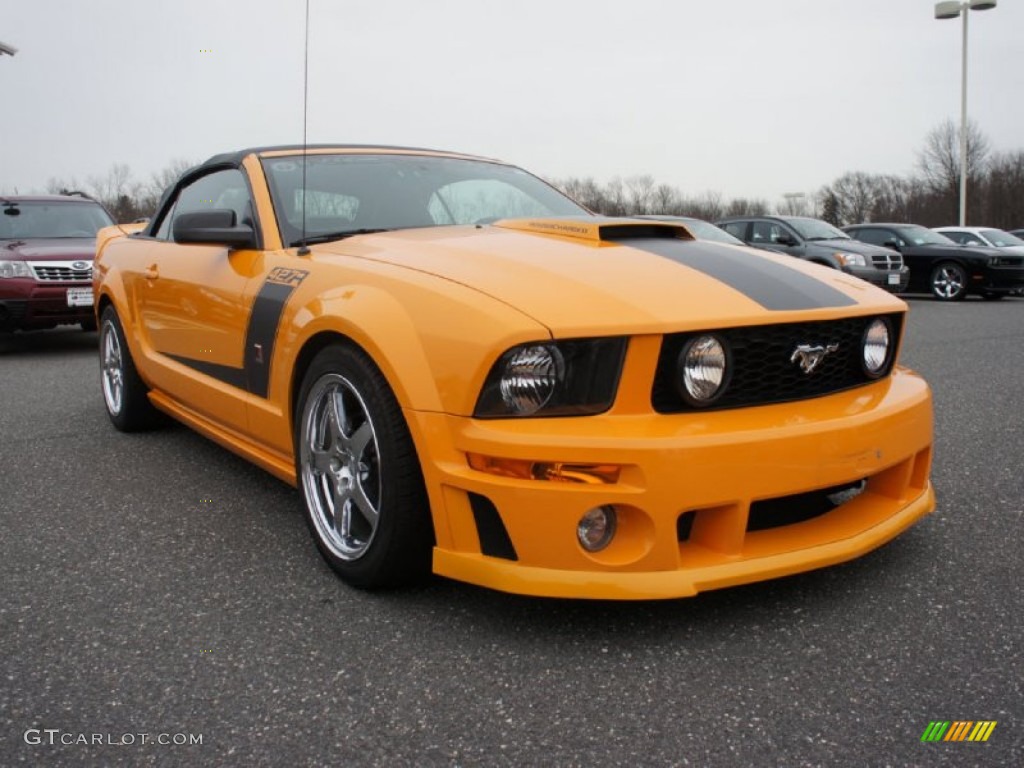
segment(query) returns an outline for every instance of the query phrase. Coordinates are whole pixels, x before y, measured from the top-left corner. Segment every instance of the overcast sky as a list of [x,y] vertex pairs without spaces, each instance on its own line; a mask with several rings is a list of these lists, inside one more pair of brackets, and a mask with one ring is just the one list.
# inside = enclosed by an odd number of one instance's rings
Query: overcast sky
[[[592,176],[600,182],[646,172],[690,195],[714,189],[726,197],[757,196],[776,203],[784,193],[815,190],[847,171],[908,174],[928,132],[945,119],[959,120],[961,21],[935,21],[930,0],[311,0],[308,137],[311,142],[382,143],[456,150],[505,159],[545,177]],[[0,0],[0,41],[20,49],[15,57],[0,56],[0,191],[41,192],[50,178],[83,180],[125,162],[140,180],[179,158],[198,162],[227,149],[302,141],[304,0]],[[1024,0],[1000,0],[997,8],[970,16],[970,115],[998,150],[1024,150]]]

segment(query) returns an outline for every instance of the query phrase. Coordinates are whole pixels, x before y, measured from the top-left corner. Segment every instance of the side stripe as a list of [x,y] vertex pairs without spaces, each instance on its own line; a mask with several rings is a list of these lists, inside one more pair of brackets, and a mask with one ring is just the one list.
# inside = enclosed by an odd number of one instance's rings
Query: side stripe
[[674,239],[634,239],[617,240],[622,245],[664,257],[714,278],[738,291],[768,310],[781,311],[841,307],[855,305],[856,301],[840,291],[798,270],[789,268],[782,264],[725,246],[699,241],[689,241]]
[[270,366],[277,330],[287,301],[296,286],[268,281],[264,283],[255,299],[250,316],[246,336],[244,359],[245,378],[248,391],[261,397],[267,396],[269,386]]
[[256,296],[249,317],[246,333],[242,369],[178,355],[166,355],[178,362],[213,378],[266,399],[269,389],[270,367],[277,333],[286,304],[291,294],[308,272],[279,268],[272,271]]

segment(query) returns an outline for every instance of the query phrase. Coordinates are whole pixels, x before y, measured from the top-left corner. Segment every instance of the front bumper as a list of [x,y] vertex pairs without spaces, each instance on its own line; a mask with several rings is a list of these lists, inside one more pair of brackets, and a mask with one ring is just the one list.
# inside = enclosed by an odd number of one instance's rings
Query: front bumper
[[[935,508],[929,478],[932,435],[931,400],[927,384],[913,373],[899,369],[889,379],[855,390],[796,403],[696,414],[664,415],[617,412],[587,418],[483,421],[424,412],[408,413],[420,451],[433,509],[437,541],[433,569],[439,574],[504,591],[543,596],[606,599],[646,599],[690,596],[704,590],[774,578],[852,559],[882,544]],[[499,476],[470,468],[467,454],[545,462],[614,465],[622,467],[617,483],[570,483]],[[820,516],[775,526],[748,526],[752,504],[774,500],[784,509],[790,496],[866,480],[860,494]],[[576,539],[576,525],[587,509],[612,504],[619,510],[619,528],[609,547],[599,553],[586,553]],[[506,536],[508,547],[495,546],[495,520],[480,514],[482,496],[497,515],[497,541]]]
[[982,270],[972,271],[970,277],[972,289],[978,292],[1010,295],[1024,290],[1024,268],[1018,267],[995,267],[989,266]]
[[91,323],[95,320],[93,306],[76,307],[68,305],[68,289],[92,288],[91,281],[41,283],[28,278],[0,278],[0,330],[7,331],[51,328],[61,324]]
[[[897,270],[880,269],[872,266],[860,267],[844,267],[844,271],[892,293],[900,293],[906,290],[909,283],[910,275],[909,269],[905,264],[901,269]],[[895,282],[891,275],[896,275]]]

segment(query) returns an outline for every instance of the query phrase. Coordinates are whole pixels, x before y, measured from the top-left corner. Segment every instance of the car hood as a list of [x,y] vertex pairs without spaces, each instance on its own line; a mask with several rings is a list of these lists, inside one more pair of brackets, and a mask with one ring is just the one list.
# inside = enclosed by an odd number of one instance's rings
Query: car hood
[[943,256],[967,258],[986,259],[996,256],[1008,257],[1012,259],[1020,258],[1015,255],[1005,253],[1006,249],[987,246],[971,246],[955,244],[945,245],[925,244],[921,245],[909,245],[904,248],[904,252],[918,253],[930,256]]
[[463,284],[520,310],[548,327],[556,336],[618,334],[626,328],[635,333],[733,326],[786,320],[795,314],[802,320],[878,311],[900,311],[905,305],[898,298],[839,271],[750,248],[695,240],[682,225],[597,218],[508,220],[485,226],[441,227],[358,236],[314,247],[317,261],[342,261],[339,257],[355,257],[400,266]]
[[95,253],[95,240],[91,238],[51,238],[49,239],[12,240],[0,240],[0,258],[11,259],[22,259],[30,261],[77,260],[83,260],[92,261]]

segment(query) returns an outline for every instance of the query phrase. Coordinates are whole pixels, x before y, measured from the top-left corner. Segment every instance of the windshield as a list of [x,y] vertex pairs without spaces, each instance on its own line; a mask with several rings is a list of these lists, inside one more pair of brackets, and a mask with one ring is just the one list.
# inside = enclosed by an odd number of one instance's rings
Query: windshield
[[786,223],[793,227],[805,240],[812,240],[851,239],[846,233],[831,225],[824,221],[813,219],[785,219]]
[[518,168],[491,162],[419,155],[335,153],[308,156],[304,189],[302,156],[262,158],[262,165],[269,183],[283,240],[290,245],[299,245],[303,236],[303,211],[305,207],[305,235],[308,240],[333,239],[364,232],[461,224],[484,224],[505,218],[552,216],[590,216],[590,213],[539,179]]
[[50,238],[94,238],[99,229],[114,223],[104,209],[99,204],[88,202],[31,201],[9,201],[0,204],[0,239],[24,240]]
[[998,229],[986,229],[981,231],[982,236],[994,247],[1024,246],[1024,240],[1009,233]]
[[897,230],[902,238],[913,245],[940,245],[945,246],[958,244],[946,236],[921,226],[913,225],[898,227]]

